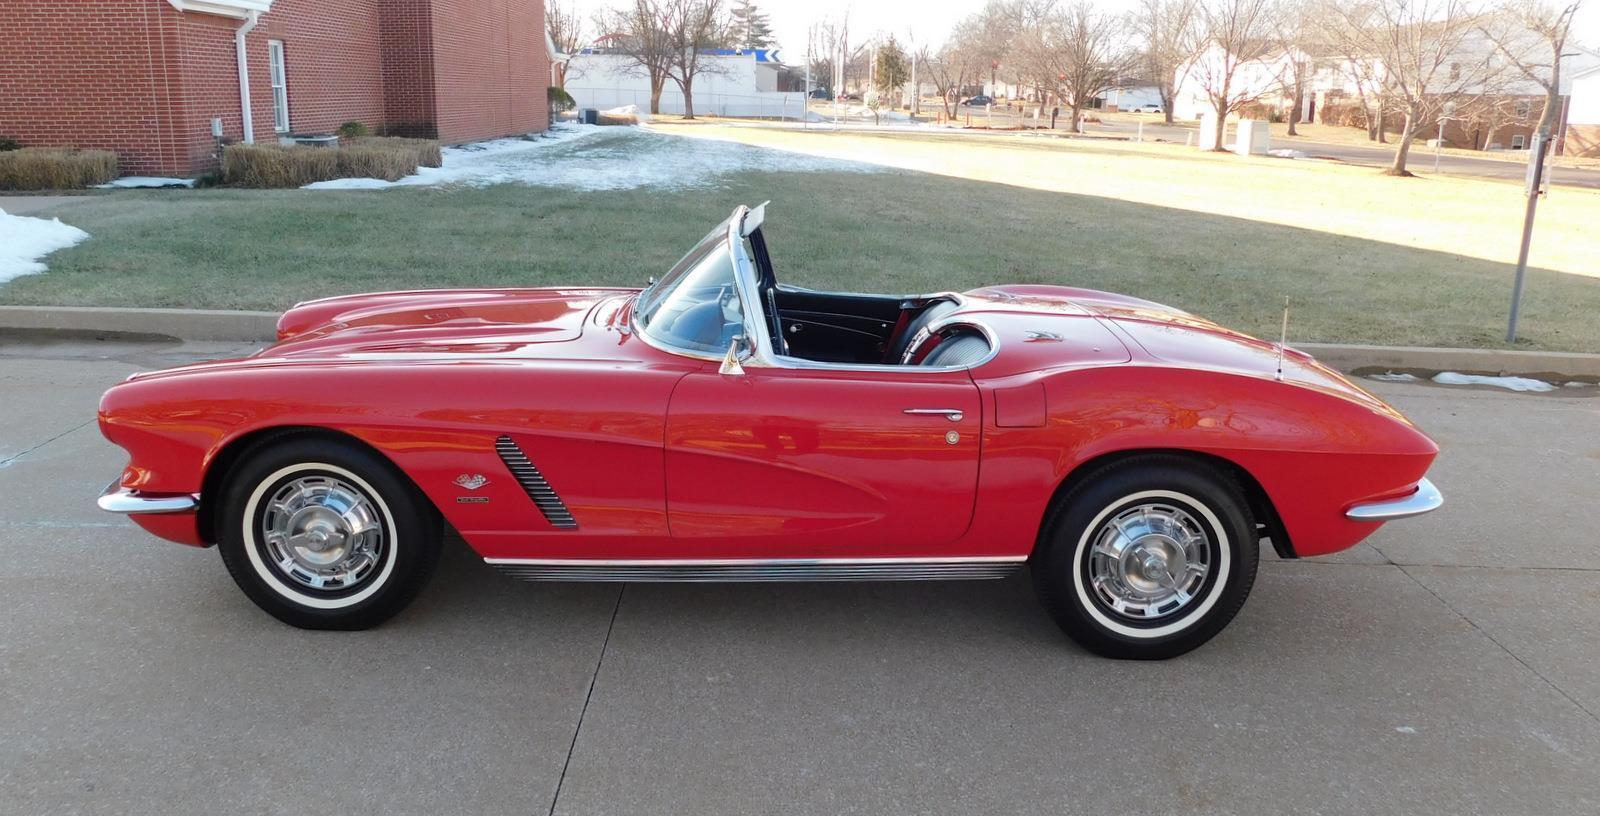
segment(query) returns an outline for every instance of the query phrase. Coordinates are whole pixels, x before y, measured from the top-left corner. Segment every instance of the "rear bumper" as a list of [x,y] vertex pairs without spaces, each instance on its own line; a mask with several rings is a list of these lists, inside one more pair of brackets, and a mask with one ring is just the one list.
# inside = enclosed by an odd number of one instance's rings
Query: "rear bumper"
[[103,510],[119,514],[176,513],[194,512],[197,508],[199,497],[194,495],[143,496],[136,491],[121,487],[119,481],[113,481],[99,497],[96,504]]
[[1381,501],[1358,504],[1348,509],[1345,514],[1347,518],[1354,521],[1373,522],[1381,522],[1407,518],[1424,514],[1439,508],[1443,502],[1442,494],[1426,477],[1418,481],[1416,491],[1408,496]]

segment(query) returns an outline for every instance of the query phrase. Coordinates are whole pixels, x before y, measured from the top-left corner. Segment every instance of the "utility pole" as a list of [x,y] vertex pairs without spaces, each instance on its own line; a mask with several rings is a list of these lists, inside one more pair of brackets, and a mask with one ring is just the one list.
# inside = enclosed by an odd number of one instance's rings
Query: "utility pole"
[[1531,145],[1525,192],[1528,198],[1517,266],[1515,273],[1507,336],[1507,344],[1514,344],[1515,340],[1536,208],[1543,181],[1543,166],[1549,144],[1549,134],[1541,131],[1535,133]]

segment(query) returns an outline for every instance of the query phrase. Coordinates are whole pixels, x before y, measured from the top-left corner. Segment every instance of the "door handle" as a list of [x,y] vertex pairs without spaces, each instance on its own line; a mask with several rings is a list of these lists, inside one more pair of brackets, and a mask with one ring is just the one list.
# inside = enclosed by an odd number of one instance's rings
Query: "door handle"
[[964,415],[963,411],[959,409],[937,408],[909,408],[903,410],[903,413],[910,415],[942,415],[952,422],[959,422],[963,419]]

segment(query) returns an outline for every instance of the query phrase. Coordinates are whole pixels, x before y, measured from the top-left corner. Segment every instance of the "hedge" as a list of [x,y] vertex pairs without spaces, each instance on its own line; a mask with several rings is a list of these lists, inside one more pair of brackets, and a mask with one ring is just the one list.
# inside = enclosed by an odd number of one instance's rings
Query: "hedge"
[[316,182],[342,178],[374,178],[393,181],[414,173],[419,166],[438,167],[443,163],[439,144],[432,140],[389,137],[363,137],[349,140],[339,147],[286,146],[277,144],[229,145],[223,150],[223,183],[237,186],[271,188],[293,188]]
[[30,190],[77,189],[110,182],[119,176],[117,156],[112,151],[67,148],[30,147],[0,152],[0,190]]

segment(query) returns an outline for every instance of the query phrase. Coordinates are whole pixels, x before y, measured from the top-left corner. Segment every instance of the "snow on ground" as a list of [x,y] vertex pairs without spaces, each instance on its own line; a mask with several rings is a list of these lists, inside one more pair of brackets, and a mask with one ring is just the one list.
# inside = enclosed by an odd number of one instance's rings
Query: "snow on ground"
[[1293,149],[1269,149],[1266,154],[1272,157],[1294,159],[1302,159],[1309,158],[1309,154]]
[[101,189],[136,188],[170,188],[174,187],[191,188],[196,184],[194,179],[159,177],[129,176],[117,179],[106,184],[96,186]]
[[1409,373],[1399,372],[1386,372],[1382,373],[1368,375],[1371,379],[1388,382],[1417,382],[1419,378]]
[[379,189],[397,186],[463,185],[476,187],[509,183],[593,191],[632,189],[641,187],[686,188],[706,186],[729,174],[757,170],[778,172],[879,171],[882,167],[735,143],[683,137],[635,127],[564,124],[550,130],[550,136],[527,139],[503,139],[444,149],[441,168],[420,168],[417,173],[394,182],[371,179],[340,179],[307,185],[306,189]]
[[1557,386],[1544,381],[1530,378],[1511,376],[1491,376],[1463,374],[1452,372],[1441,372],[1433,377],[1433,382],[1448,385],[1485,385],[1523,392],[1545,392],[1557,390]]
[[55,251],[72,246],[88,238],[87,232],[54,219],[47,219],[10,215],[0,208],[0,283],[25,275],[45,272],[46,266],[38,260]]

